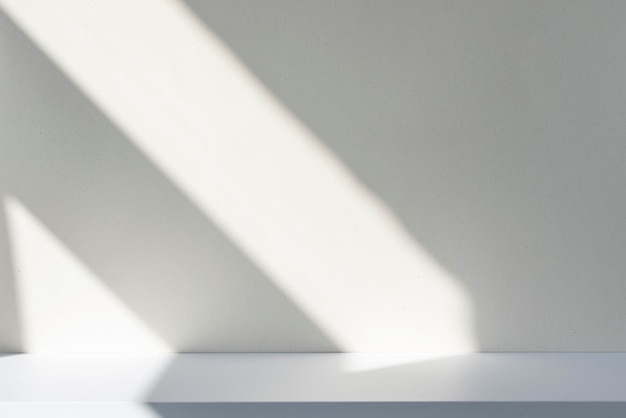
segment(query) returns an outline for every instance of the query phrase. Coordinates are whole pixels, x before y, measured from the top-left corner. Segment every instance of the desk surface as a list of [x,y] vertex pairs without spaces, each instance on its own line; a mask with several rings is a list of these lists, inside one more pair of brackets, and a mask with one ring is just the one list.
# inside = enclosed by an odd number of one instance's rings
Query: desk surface
[[9,355],[0,357],[0,402],[244,402],[511,402],[626,401],[626,354],[566,353],[553,354],[525,353],[499,353],[493,354],[431,355],[425,354],[219,354],[135,355]]

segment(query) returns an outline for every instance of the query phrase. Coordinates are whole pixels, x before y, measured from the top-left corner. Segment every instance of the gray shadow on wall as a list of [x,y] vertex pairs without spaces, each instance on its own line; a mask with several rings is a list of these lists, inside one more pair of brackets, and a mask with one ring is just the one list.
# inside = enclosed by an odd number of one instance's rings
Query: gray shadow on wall
[[626,260],[626,162],[626,89],[626,51],[623,46],[625,3],[516,2],[463,1],[339,2],[327,0],[313,2],[233,0],[186,0],[187,4],[300,119],[343,160],[372,191],[382,197],[410,231],[468,290],[476,309],[476,336],[483,351],[613,351],[626,349],[626,334],[623,325]]
[[20,330],[17,313],[18,311],[16,304],[15,293],[15,284],[13,280],[13,266],[8,235],[5,213],[3,205],[0,205],[0,353],[15,353],[21,350],[21,342]]
[[[294,351],[303,350],[336,351],[337,347],[225,237],[223,233],[209,220],[34,46],[4,14],[0,14],[0,98],[0,127],[0,193],[14,195],[31,211],[153,330],[176,351]],[[0,231],[0,282],[2,309],[16,310],[7,236],[3,218]],[[0,340],[13,350],[18,349],[18,318],[2,313]]]

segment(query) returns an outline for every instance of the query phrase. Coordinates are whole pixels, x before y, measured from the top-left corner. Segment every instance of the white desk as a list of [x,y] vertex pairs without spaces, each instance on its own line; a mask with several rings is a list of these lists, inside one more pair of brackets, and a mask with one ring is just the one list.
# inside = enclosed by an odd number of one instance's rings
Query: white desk
[[84,416],[105,416],[153,418],[216,416],[363,416],[363,412],[370,416],[407,417],[419,413],[434,417],[503,416],[519,417],[568,416],[626,416],[626,382],[626,354],[471,354],[440,357],[414,354],[234,354],[120,355],[17,355],[0,357],[0,411],[8,417],[54,416],[56,410],[62,417]]

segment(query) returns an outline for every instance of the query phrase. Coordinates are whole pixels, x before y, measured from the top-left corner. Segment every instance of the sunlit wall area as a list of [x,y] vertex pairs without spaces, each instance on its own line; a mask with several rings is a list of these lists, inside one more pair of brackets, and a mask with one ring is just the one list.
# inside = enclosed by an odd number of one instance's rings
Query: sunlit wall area
[[[5,135],[0,136],[0,178],[3,194],[3,257],[12,262],[4,264],[3,285],[10,289],[1,294],[24,316],[2,316],[2,322],[22,329],[28,336],[25,346],[38,351],[84,351],[98,346],[97,351],[145,351],[150,347],[134,344],[149,334],[159,338],[170,350],[193,351],[268,351],[337,350],[337,345],[247,258],[113,123],[43,54],[5,14],[1,15],[2,47],[1,122]],[[116,324],[89,320],[113,318],[89,309],[95,298],[130,318],[133,332],[118,332]],[[20,348],[8,326],[2,329],[2,342]],[[106,344],[95,344],[93,338],[109,339]]]
[[[185,6],[175,2],[98,2],[91,4],[70,1],[49,5],[44,2],[4,2],[5,10],[19,26],[86,96],[144,152],[147,158],[173,182],[279,290],[342,350],[371,351],[466,351],[474,349],[472,334],[472,307],[461,285],[405,231],[385,204],[359,182],[289,110],[285,108]],[[22,264],[35,261],[32,255],[19,258],[20,271],[28,272],[15,277],[18,282],[33,272]],[[266,306],[272,302],[252,293],[248,305]],[[42,286],[27,281],[25,298]],[[274,313],[272,321],[279,324],[293,320]],[[252,338],[243,346],[252,350],[260,347]],[[194,347],[210,349],[210,342],[196,341]],[[24,301],[31,313],[41,302]],[[28,315],[23,319],[25,328],[31,328]],[[216,285],[212,290],[218,295],[225,290]],[[133,277],[126,280],[146,281],[150,278]],[[147,298],[152,290],[145,288]]]
[[[6,230],[0,229],[1,290],[14,320],[0,319],[1,346],[15,342],[19,331],[25,351],[97,350],[198,351],[403,351],[414,352],[618,350],[626,346],[622,325],[625,260],[619,251],[626,243],[623,148],[624,77],[621,17],[626,10],[620,4],[469,2],[338,2],[147,0],[0,0],[2,33],[0,48],[0,185]],[[74,312],[91,310],[93,315],[78,319]],[[379,365],[345,365],[356,370]]]

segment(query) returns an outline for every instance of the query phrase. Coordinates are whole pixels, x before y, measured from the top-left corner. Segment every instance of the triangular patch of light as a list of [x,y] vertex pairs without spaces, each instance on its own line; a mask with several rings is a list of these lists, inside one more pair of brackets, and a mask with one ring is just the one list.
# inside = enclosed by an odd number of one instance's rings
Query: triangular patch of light
[[24,338],[24,351],[30,352],[169,352],[167,345],[136,317],[113,292],[100,282],[98,278],[23,205],[14,198],[6,198],[5,202],[15,269],[17,290]]

